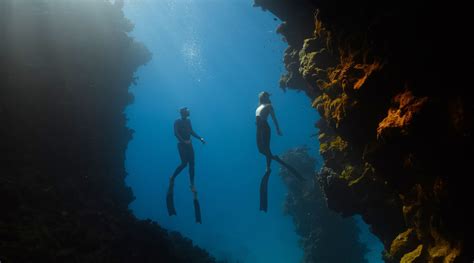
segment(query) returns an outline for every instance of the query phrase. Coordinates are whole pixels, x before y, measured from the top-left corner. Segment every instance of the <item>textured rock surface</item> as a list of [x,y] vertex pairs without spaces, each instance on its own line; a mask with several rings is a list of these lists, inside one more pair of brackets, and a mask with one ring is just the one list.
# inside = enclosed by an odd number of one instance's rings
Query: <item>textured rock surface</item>
[[344,263],[348,262],[357,263],[364,263],[368,261],[363,257],[367,251],[366,246],[359,242],[359,230],[353,218],[343,218],[338,214],[327,207],[325,200],[316,178],[316,160],[309,155],[306,148],[296,148],[285,153],[282,157],[285,161],[297,169],[305,179],[305,182],[299,181],[285,169],[280,170],[280,175],[288,189],[285,205],[285,212],[293,217],[297,233],[301,238],[301,243],[304,253],[304,257],[303,262],[308,263],[328,262],[329,263]]
[[469,20],[468,8],[462,5],[399,1],[391,3],[376,1],[304,0],[300,1],[280,0],[255,0],[256,5],[271,11],[284,22],[279,29],[289,44],[284,59],[288,73],[281,78],[281,87],[303,90],[313,99],[313,107],[317,109],[322,118],[317,124],[320,131],[319,138],[324,164],[320,174],[320,182],[331,208],[345,215],[361,214],[372,230],[384,243],[386,250],[385,261],[392,262],[473,262],[473,220],[469,178],[472,173],[469,161],[473,153],[472,131],[473,115],[472,96],[468,94],[468,69],[463,66],[467,58],[463,54],[473,46],[467,39]]
[[208,254],[177,233],[169,233],[154,223],[135,219],[127,207],[133,199],[132,191],[124,183],[125,173],[124,164],[125,150],[132,133],[126,126],[124,109],[133,99],[127,88],[134,82],[134,71],[152,57],[145,47],[128,36],[134,26],[123,16],[120,0],[114,5],[108,1],[92,0],[1,0],[0,5],[0,122],[0,262],[215,262]]

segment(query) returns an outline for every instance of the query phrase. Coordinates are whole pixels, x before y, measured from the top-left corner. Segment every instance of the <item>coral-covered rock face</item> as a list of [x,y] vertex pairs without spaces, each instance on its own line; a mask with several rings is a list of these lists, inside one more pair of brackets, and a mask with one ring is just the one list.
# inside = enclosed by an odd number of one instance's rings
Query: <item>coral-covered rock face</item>
[[288,189],[285,204],[285,212],[292,216],[298,234],[301,238],[301,245],[304,252],[303,262],[307,263],[316,262],[347,263],[345,262],[361,263],[368,262],[364,257],[367,251],[367,247],[359,241],[359,230],[353,218],[343,218],[337,213],[328,208],[316,177],[316,160],[308,154],[308,149],[304,148],[296,148],[285,153],[282,157],[286,162],[300,172],[305,181],[298,180],[287,170],[283,168],[280,171],[280,175]]
[[284,27],[279,31],[289,44],[284,60],[288,72],[281,79],[282,88],[303,89],[313,100],[313,106],[322,117],[318,123],[321,154],[325,160],[320,175],[320,182],[324,189],[329,207],[346,215],[360,214],[385,244],[387,262],[473,262],[473,218],[470,201],[470,159],[473,154],[472,130],[473,116],[473,97],[469,94],[462,50],[473,49],[467,38],[468,15],[464,6],[447,4],[430,4],[401,1],[390,3],[375,1],[306,0],[302,1],[276,0],[256,0],[255,4],[274,13],[283,21]]
[[125,150],[132,133],[126,126],[124,108],[133,99],[127,90],[135,80],[134,71],[152,57],[147,49],[127,35],[134,26],[125,18],[121,8],[124,1],[78,0],[0,0],[0,225],[0,262],[215,262],[209,255],[178,234],[171,234],[151,221],[138,221],[127,208],[134,196],[123,180],[126,175],[124,167]]

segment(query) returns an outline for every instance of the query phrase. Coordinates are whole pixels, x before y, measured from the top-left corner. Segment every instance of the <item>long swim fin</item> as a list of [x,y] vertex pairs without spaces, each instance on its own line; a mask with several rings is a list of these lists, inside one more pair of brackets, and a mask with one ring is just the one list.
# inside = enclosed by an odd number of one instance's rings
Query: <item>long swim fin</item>
[[302,181],[304,181],[305,180],[297,170],[291,166],[286,163],[277,156],[276,155],[272,158],[275,160],[280,164],[286,168],[288,170],[297,178]]
[[263,177],[261,181],[260,188],[260,210],[266,212],[267,212],[268,202],[268,196],[267,191],[268,193],[268,184],[269,176],[271,171],[267,171]]
[[170,184],[168,190],[166,199],[167,207],[168,212],[169,216],[176,215],[176,212],[174,204],[173,192],[173,188],[174,184],[170,182]]
[[198,199],[196,198],[194,199],[194,203],[195,217],[196,223],[202,224],[201,217],[200,205]]

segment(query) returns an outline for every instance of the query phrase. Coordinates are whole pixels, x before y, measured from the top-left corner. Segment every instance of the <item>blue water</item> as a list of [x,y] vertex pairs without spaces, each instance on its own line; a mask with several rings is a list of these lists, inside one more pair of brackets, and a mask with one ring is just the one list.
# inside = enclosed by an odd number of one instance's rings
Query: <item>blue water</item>
[[377,237],[372,234],[369,230],[368,226],[364,223],[363,219],[359,216],[354,217],[360,229],[360,241],[366,244],[369,250],[365,256],[367,260],[371,263],[380,263],[384,262],[382,259],[382,252],[384,249],[383,245]]
[[[286,189],[277,174],[278,166],[273,164],[273,173],[269,183],[269,212],[265,213],[259,211],[259,183],[265,169],[265,158],[258,153],[255,141],[255,111],[258,91],[266,90],[273,94],[272,99],[284,136],[279,137],[272,133],[272,151],[278,154],[296,146],[307,145],[311,147],[312,153],[316,154],[317,142],[311,135],[317,132],[314,125],[318,117],[309,100],[303,93],[285,92],[278,88],[278,80],[284,69],[282,59],[286,45],[275,31],[280,22],[271,13],[252,7],[253,0],[225,0],[220,1],[186,0],[128,0],[125,6],[125,14],[137,25],[132,35],[144,43],[153,54],[153,60],[137,72],[138,84],[130,89],[136,100],[126,111],[129,127],[136,131],[128,147],[126,165],[128,173],[127,182],[133,189],[136,199],[130,207],[139,218],[151,218],[166,228],[179,231],[220,259],[229,259],[233,261],[257,263],[264,262],[299,262],[303,255],[290,217],[283,215],[282,210]],[[165,202],[165,198],[169,177],[180,162],[173,133],[173,121],[179,117],[178,109],[183,106],[189,107],[194,130],[209,142],[203,146],[195,139],[194,144],[196,155],[196,184],[202,211],[203,225],[195,224],[187,168],[178,177],[175,184],[175,203],[178,216],[168,217]]]

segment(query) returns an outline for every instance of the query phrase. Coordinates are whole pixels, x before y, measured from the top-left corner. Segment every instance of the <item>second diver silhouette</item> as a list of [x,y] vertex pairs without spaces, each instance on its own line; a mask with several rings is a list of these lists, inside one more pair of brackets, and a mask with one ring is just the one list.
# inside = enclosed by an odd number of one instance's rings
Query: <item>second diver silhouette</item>
[[183,169],[189,164],[190,187],[193,194],[193,198],[195,213],[195,217],[196,223],[201,223],[201,216],[200,207],[194,182],[194,150],[192,145],[191,136],[199,139],[204,145],[205,140],[194,132],[192,128],[191,122],[188,117],[189,117],[190,113],[187,107],[182,107],[180,111],[181,118],[175,121],[174,126],[174,133],[178,141],[178,145],[177,145],[181,161],[181,164],[176,169],[170,179],[169,186],[166,199],[169,216],[176,215],[173,198],[174,184],[174,180]]
[[256,122],[257,130],[256,137],[258,149],[266,158],[266,171],[261,181],[260,188],[260,210],[266,212],[268,204],[267,195],[268,181],[271,171],[271,161],[274,160],[276,161],[287,169],[296,177],[301,180],[304,178],[292,167],[283,161],[276,155],[271,154],[270,143],[271,132],[270,127],[267,121],[268,116],[270,115],[276,127],[277,134],[281,136],[282,134],[278,124],[270,98],[270,94],[265,91],[259,93],[259,105],[256,110]]

